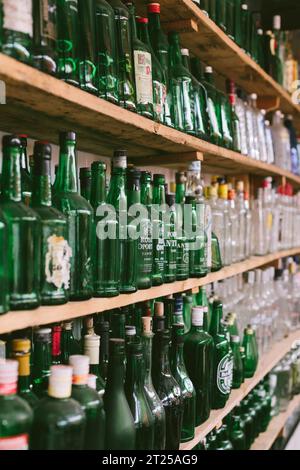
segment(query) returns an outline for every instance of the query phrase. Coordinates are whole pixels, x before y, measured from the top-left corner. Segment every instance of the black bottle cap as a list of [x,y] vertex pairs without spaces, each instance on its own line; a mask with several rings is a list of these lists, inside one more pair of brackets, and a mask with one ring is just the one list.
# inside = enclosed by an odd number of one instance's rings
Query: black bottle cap
[[153,181],[154,179],[154,185],[155,183],[159,184],[163,184],[164,186],[165,182],[165,176],[162,174],[154,174]]
[[100,161],[94,161],[91,166],[91,170],[92,172],[96,172],[100,171],[101,172],[106,171],[107,167],[107,166],[104,162]]
[[80,173],[79,171],[80,179],[91,178],[91,169],[87,167],[83,167],[81,168],[80,169]]
[[37,176],[50,175],[50,166],[52,155],[52,148],[50,144],[46,142],[38,141],[34,143],[33,168],[33,173]]
[[140,187],[141,173],[139,170],[133,169],[129,169],[127,172],[127,181],[126,179],[127,185],[127,189],[131,189],[133,187]]
[[127,150],[115,150],[114,153],[114,158],[121,157],[127,157],[128,155],[128,154]]
[[76,133],[72,131],[69,131],[65,132],[60,132],[59,137],[60,146],[61,145],[63,145],[68,141],[76,142],[76,137],[77,139]]
[[143,183],[148,182],[152,180],[152,176],[151,172],[147,171],[142,171],[141,174],[141,182]]
[[2,141],[3,147],[21,147],[21,141],[19,137],[15,135],[4,135]]
[[51,343],[52,339],[52,332],[51,328],[41,328],[43,329],[38,329],[34,331],[34,342]]
[[170,207],[174,206],[176,201],[175,194],[167,194],[166,197],[166,201],[169,206]]

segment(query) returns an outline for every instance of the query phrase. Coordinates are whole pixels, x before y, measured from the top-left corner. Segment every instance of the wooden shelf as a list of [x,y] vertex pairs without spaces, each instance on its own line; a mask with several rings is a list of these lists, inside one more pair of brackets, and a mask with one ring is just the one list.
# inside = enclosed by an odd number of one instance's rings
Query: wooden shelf
[[214,282],[224,279],[264,266],[282,258],[296,255],[300,253],[300,248],[284,251],[260,257],[253,257],[246,261],[229,266],[216,273],[211,273],[207,277],[200,279],[190,279],[186,281],[181,281],[152,288],[148,290],[141,290],[133,294],[124,294],[114,298],[106,299],[100,299],[94,298],[90,300],[81,302],[70,302],[65,305],[59,306],[41,307],[35,310],[23,311],[13,311],[1,316],[0,317],[0,334],[8,333],[17,330],[21,330],[29,327],[45,325],[77,318],[118,308],[137,303],[162,297],[176,293],[184,292]]
[[[272,104],[278,97],[281,110],[285,113],[294,115],[296,127],[300,130],[300,106],[294,103],[289,93],[274,80],[211,20],[203,13],[201,9],[190,0],[160,0],[161,8],[161,18],[164,23],[163,26],[166,30],[176,30],[181,33],[181,40],[182,46],[189,48],[192,53],[214,68],[219,73],[233,80],[248,93],[257,93],[260,97],[267,98]],[[146,8],[145,9],[146,0],[138,0],[137,3],[141,13],[145,14]]]
[[281,413],[277,416],[272,419],[266,432],[261,434],[255,441],[252,446],[250,450],[259,451],[263,451],[270,450],[275,441],[280,434],[283,430],[288,420],[294,413],[298,409],[300,409],[300,395],[296,395],[290,403],[287,410]]
[[270,351],[266,354],[260,362],[258,369],[254,377],[245,381],[241,388],[232,392],[229,401],[224,409],[215,411],[212,412],[209,419],[204,424],[197,428],[194,440],[181,445],[180,450],[185,451],[191,450],[209,434],[215,427],[220,425],[222,421],[258,384],[290,350],[294,342],[300,339],[300,331],[291,333],[288,337],[274,345]]

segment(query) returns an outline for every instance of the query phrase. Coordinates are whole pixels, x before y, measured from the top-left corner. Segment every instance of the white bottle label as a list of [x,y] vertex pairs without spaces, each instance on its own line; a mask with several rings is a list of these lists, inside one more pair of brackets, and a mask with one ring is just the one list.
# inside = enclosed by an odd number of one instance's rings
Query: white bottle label
[[33,36],[33,29],[32,6],[32,0],[23,0],[19,1],[11,0],[3,0],[3,5],[4,21],[3,25],[4,29],[12,30],[18,32],[22,33],[27,34],[31,37]]
[[135,77],[136,83],[136,98],[138,104],[144,104],[153,103],[153,95],[152,72],[152,61],[151,54],[147,52],[135,50],[134,53]]
[[232,384],[233,363],[232,359],[230,355],[227,355],[223,357],[218,366],[217,375],[217,385],[220,392],[225,395],[230,393]]
[[45,270],[46,280],[49,284],[53,284],[57,289],[62,289],[60,288],[68,289],[70,282],[70,271],[71,265],[70,261],[72,254],[72,250],[67,242],[64,238],[54,235],[49,237],[47,241],[48,245],[48,250],[46,255],[45,264]]

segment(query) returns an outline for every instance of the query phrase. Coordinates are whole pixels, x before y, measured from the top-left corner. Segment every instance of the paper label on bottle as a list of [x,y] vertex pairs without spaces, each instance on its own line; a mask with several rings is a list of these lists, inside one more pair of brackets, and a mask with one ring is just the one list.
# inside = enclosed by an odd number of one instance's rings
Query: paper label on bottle
[[230,393],[232,384],[233,364],[232,357],[228,354],[222,358],[218,365],[217,374],[217,385],[218,389],[222,394],[226,395]]
[[42,36],[52,40],[56,40],[56,28],[55,21],[56,11],[56,7],[55,2],[49,4],[49,0],[40,0],[40,17],[41,25],[40,25]]
[[23,434],[17,436],[4,438],[0,438],[0,451],[24,451],[29,449],[29,435],[27,434]]
[[46,254],[45,265],[45,270],[46,280],[49,284],[53,284],[57,289],[68,289],[70,284],[70,273],[71,265],[70,260],[72,256],[72,250],[69,245],[67,241],[62,237],[53,235],[47,239],[48,246],[48,250]]
[[135,50],[134,53],[135,77],[136,81],[136,98],[138,104],[144,104],[153,103],[153,95],[152,72],[152,61],[151,54],[147,52]]
[[32,4],[32,0],[23,0],[19,1],[11,0],[3,0],[3,12],[4,16],[3,25],[4,29],[6,29],[22,33],[27,34],[31,37],[33,36],[33,27]]

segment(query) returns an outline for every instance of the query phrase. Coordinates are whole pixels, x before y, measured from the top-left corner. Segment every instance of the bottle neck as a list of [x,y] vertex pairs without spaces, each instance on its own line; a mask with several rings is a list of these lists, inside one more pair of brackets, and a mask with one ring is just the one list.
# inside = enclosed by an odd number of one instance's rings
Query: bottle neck
[[185,191],[186,189],[185,184],[177,184],[176,187],[176,203],[178,204],[182,204],[184,203],[185,195]]
[[221,318],[220,309],[219,307],[215,307],[214,309],[213,307],[212,318],[211,323],[210,332],[212,336],[218,335],[220,332],[220,326]]
[[201,333],[205,330],[204,329],[203,325],[196,325],[192,324],[191,326],[191,330],[189,331],[194,332]]
[[179,343],[175,341],[176,342],[172,342],[171,352],[172,362],[173,369],[177,367],[178,368],[185,368],[184,357],[184,345],[183,343]]
[[98,171],[98,172],[92,175],[91,196],[91,203],[92,207],[96,210],[101,204],[105,202],[106,198],[106,175],[105,171]]
[[28,161],[27,154],[27,150],[26,146],[22,146],[21,151],[21,169],[23,170],[29,175]]
[[164,185],[156,185],[154,186],[153,195],[153,204],[165,204],[166,202],[165,192],[165,188]]
[[169,58],[171,67],[177,65],[182,65],[182,59],[180,45],[178,41],[173,39],[170,43],[169,52]]
[[157,31],[157,30],[161,30],[161,26],[160,15],[159,13],[148,13],[149,25],[150,30]]
[[110,184],[110,188],[107,200],[108,203],[115,207],[116,210],[122,210],[121,205],[124,205],[123,210],[127,210],[127,200],[125,192],[125,169],[118,168],[113,170],[113,173]]
[[52,197],[51,180],[50,175],[33,175],[33,180],[32,203],[32,207],[39,206],[46,206],[50,207],[52,204]]
[[149,35],[148,26],[146,23],[138,23],[138,36],[141,41],[148,46],[151,47],[150,39]]
[[141,203],[141,193],[140,189],[136,188],[132,188],[127,191],[127,198],[128,208],[132,205]]
[[2,188],[2,199],[5,201],[9,201],[20,202],[22,198],[21,191],[21,168],[20,161],[21,153],[19,148],[15,147],[11,148],[3,148],[3,167],[1,184]]
[[130,390],[142,390],[144,383],[144,373],[143,354],[130,354],[127,364],[126,371],[126,388]]
[[190,71],[190,57],[187,55],[182,55],[182,63],[185,68]]
[[24,353],[26,352],[22,353],[18,353],[18,354],[13,353],[13,359],[18,361],[19,365],[18,385],[18,389],[19,393],[24,393],[30,391],[30,384],[31,386],[30,377],[30,353]]
[[34,362],[33,360],[34,377],[38,377],[40,376],[45,372],[46,372],[50,371],[51,361],[51,343],[36,342],[34,346]]
[[114,390],[120,390],[124,391],[124,387],[125,365],[125,359],[124,355],[115,355],[110,357],[109,362],[107,382],[106,388],[106,392],[109,393]]
[[78,182],[77,167],[76,158],[75,143],[70,143],[61,148],[59,161],[59,165],[55,183],[55,190],[58,192],[69,192],[78,193]]
[[170,368],[169,355],[169,343],[162,343],[155,346],[159,346],[154,357],[156,357],[156,362],[154,365],[154,369],[155,375],[163,373],[164,374],[171,374]]
[[150,208],[151,205],[153,201],[152,187],[150,182],[148,183],[142,184],[141,191],[141,203],[146,206]]
[[127,5],[127,6],[129,13],[129,18],[130,28],[131,32],[132,40],[135,41],[138,39],[137,29],[136,20],[135,9],[135,5],[133,4],[129,4],[131,5]]
[[145,384],[151,387],[152,387],[152,377],[151,373],[152,369],[152,346],[153,334],[149,334],[149,335],[144,334],[142,338],[143,338],[144,352],[144,357],[145,377]]

